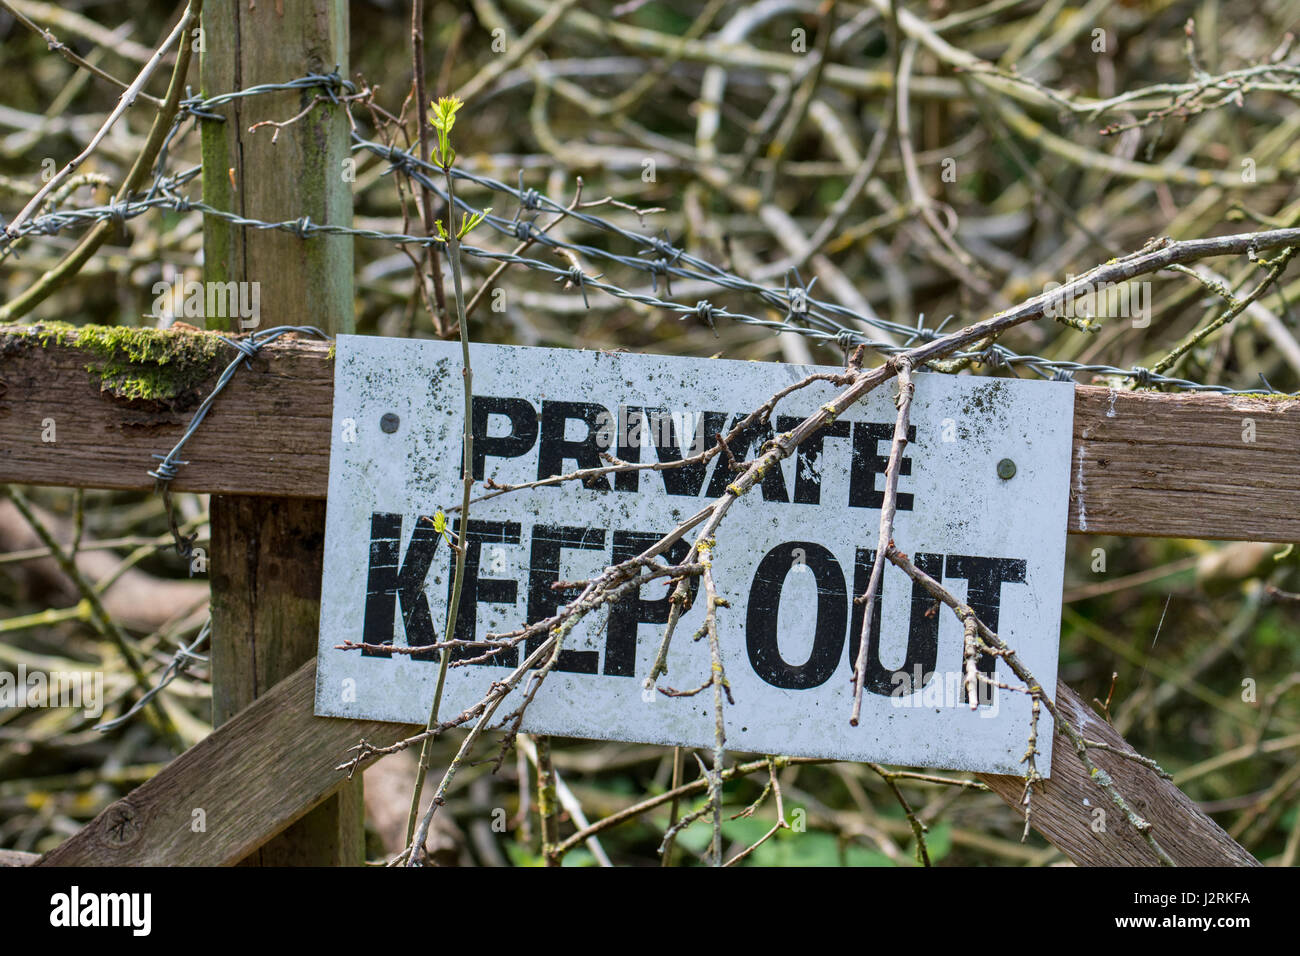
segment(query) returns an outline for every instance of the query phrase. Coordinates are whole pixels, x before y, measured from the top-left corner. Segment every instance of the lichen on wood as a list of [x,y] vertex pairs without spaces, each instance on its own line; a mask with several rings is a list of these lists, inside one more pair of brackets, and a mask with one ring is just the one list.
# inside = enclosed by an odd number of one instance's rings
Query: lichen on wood
[[201,398],[202,386],[214,377],[229,359],[219,337],[211,333],[186,329],[164,330],[49,322],[5,334],[5,346],[26,342],[44,348],[55,346],[74,347],[92,356],[84,368],[101,390],[119,399],[152,402],[168,407],[194,404]]

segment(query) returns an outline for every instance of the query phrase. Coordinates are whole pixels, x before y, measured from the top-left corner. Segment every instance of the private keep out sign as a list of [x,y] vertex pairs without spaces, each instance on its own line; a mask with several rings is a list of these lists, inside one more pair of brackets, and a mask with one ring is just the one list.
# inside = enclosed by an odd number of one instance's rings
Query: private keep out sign
[[[972,711],[961,681],[962,629],[956,617],[887,563],[869,636],[866,687],[860,724],[851,727],[852,677],[864,610],[852,600],[865,591],[874,558],[897,389],[890,381],[815,435],[733,504],[717,532],[712,571],[725,606],[717,612],[721,652],[734,703],[724,707],[727,749],[1004,773],[1020,772],[1032,714],[1027,695],[983,685]],[[464,404],[459,344],[340,335],[337,348],[316,709],[318,715],[418,723],[428,720],[441,654],[335,649],[344,642],[415,647],[441,642],[456,558],[431,516],[459,505]],[[893,535],[898,546],[1004,638],[1046,688],[1055,688],[1074,398],[1069,383],[1008,380],[918,373]],[[474,497],[485,494],[483,480],[514,485],[603,465],[602,451],[629,463],[672,463],[704,451],[776,392],[821,369],[780,364],[475,344],[472,348]],[[724,492],[737,475],[722,454],[700,465],[626,472],[503,494],[470,506],[464,579],[452,663],[444,688],[442,719],[471,707],[544,641],[544,635],[485,658],[481,641],[549,617],[579,592],[552,589],[555,582],[584,580],[636,555]],[[676,698],[644,689],[669,614],[668,585],[660,578],[585,618],[565,638],[559,660],[526,711],[523,729],[537,733],[710,748],[715,737],[712,693]],[[694,640],[707,603],[701,590],[675,631],[661,688],[695,689],[711,674],[708,640]],[[819,381],[782,399],[768,423],[729,443],[736,461],[753,460],[766,441],[798,424],[841,390]],[[1009,686],[1020,684],[1003,663],[982,656],[980,670]],[[1050,767],[1051,727],[1045,711],[1038,734],[1040,771]],[[679,564],[694,537],[690,532],[665,557]],[[513,711],[528,682],[522,681],[497,713]],[[445,529],[460,533],[455,512]]]

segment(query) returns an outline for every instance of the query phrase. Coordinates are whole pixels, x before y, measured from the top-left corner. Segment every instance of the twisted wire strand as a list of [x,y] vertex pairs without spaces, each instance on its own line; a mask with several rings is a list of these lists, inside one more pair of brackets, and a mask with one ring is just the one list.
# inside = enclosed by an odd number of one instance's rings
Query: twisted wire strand
[[[936,328],[925,327],[923,315],[916,327],[867,314],[812,296],[815,279],[805,285],[796,271],[780,288],[755,283],[685,251],[663,236],[635,231],[592,213],[571,208],[534,188],[517,187],[455,166],[450,170],[452,177],[512,199],[518,207],[512,219],[487,211],[481,222],[502,236],[629,269],[650,276],[651,293],[624,288],[599,274],[590,275],[577,266],[560,267],[536,258],[462,243],[463,254],[488,261],[518,265],[575,288],[589,308],[588,289],[677,315],[680,320],[694,318],[715,332],[718,320],[728,320],[835,344],[845,350],[861,344],[888,356],[937,337],[952,315]],[[58,210],[32,217],[11,234],[0,235],[0,258],[12,253],[14,241],[25,236],[46,236],[108,220],[124,222],[155,210],[192,211],[242,227],[284,231],[305,239],[321,236],[348,236],[397,244],[426,245],[441,241],[427,236],[310,222],[307,217],[277,222],[245,217],[190,198],[182,192],[202,171],[196,166],[170,175],[162,171],[169,146],[189,120],[225,120],[212,110],[238,98],[313,87],[324,89],[331,102],[340,103],[338,93],[355,93],[356,86],[335,72],[307,75],[282,83],[263,84],[206,98],[190,95],[183,100],[155,164],[153,181],[142,197],[115,204]],[[1278,393],[1261,374],[1261,387],[1238,389],[1155,373],[1141,367],[1125,368],[1102,363],[1086,364],[1017,352],[997,342],[981,350],[955,352],[950,358],[959,362],[975,362],[991,370],[1026,370],[1048,380],[1066,380],[1083,373],[1126,379],[1136,388],[1164,387],[1187,391],[1232,394]],[[438,181],[443,170],[406,150],[369,140],[352,130],[353,150],[366,152],[390,163],[387,172],[401,173],[448,202],[446,188]],[[784,318],[774,319],[728,309],[703,298],[691,305],[658,295],[660,277],[669,296],[673,278],[707,282],[724,291],[752,296]],[[637,248],[630,256],[540,232],[523,214],[559,214]],[[151,474],[161,481],[175,476],[177,446]],[[901,345],[873,338],[860,327],[880,329],[902,339]],[[458,194],[453,206],[473,216],[485,212]],[[206,404],[195,414],[198,422],[206,412]],[[194,421],[180,444],[193,433]],[[239,359],[226,370],[232,375]],[[224,373],[218,391],[229,378]]]

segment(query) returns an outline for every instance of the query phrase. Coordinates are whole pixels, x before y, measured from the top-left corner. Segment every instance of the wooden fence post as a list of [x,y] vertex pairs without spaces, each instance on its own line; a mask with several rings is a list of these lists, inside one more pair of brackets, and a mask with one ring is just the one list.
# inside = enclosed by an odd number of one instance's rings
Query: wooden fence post
[[[316,650],[324,531],[324,501],[301,498],[214,496],[211,500],[211,546],[213,721],[218,726],[315,655]],[[341,106],[313,102],[324,90],[317,87],[232,100],[218,110],[227,120],[203,122],[203,195],[208,204],[256,219],[278,221],[308,218],[315,224],[352,224],[351,177],[345,176],[349,127]],[[296,0],[290,3],[212,3],[204,10],[201,85],[206,96],[333,71],[348,76],[348,0]],[[330,334],[353,330],[353,257],[351,236],[302,239],[288,232],[243,229],[209,217],[205,224],[206,280],[258,283],[261,328],[292,323],[298,315]],[[359,778],[247,857],[243,863],[257,865],[360,865],[364,859],[363,811]],[[257,122],[288,120],[310,106],[311,110],[288,127],[250,130]],[[239,320],[208,317],[208,326],[238,329]],[[259,410],[272,420],[277,408]]]

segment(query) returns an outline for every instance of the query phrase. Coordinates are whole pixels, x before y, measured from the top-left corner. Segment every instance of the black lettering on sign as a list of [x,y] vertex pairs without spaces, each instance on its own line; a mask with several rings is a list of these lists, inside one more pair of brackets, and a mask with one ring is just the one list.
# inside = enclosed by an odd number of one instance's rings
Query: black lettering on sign
[[[749,659],[755,673],[768,684],[783,689],[806,689],[820,686],[831,676],[840,661],[844,643],[848,597],[843,571],[831,551],[814,542],[794,541],[780,545],[767,553],[759,564],[752,583],[747,607],[746,640]],[[813,644],[806,662],[798,665],[789,664],[781,655],[777,639],[778,616],[781,594],[786,578],[798,559],[812,572],[817,588],[817,602]]]
[[[897,685],[893,679],[895,673],[907,674],[910,692],[919,691],[932,680],[936,668],[938,648],[939,613],[934,608],[935,600],[920,584],[913,582],[912,587],[907,649],[904,663],[897,669],[886,668],[879,662],[880,632],[885,579],[889,576],[887,566],[878,587],[868,638],[864,690],[883,696],[891,696]],[[855,560],[854,597],[865,595],[877,551],[857,548]],[[851,673],[856,666],[865,606],[854,601],[850,628],[848,666]],[[944,559],[943,554],[917,553],[912,556],[915,566],[937,581],[942,582]],[[918,686],[912,686],[917,667],[921,669],[922,683]]]
[[[826,438],[849,438],[851,424],[847,421],[835,421],[816,430],[797,447],[793,503],[820,505],[821,485],[824,470],[824,443]],[[783,433],[792,430],[804,421],[804,416],[778,416],[776,429]]]
[[[678,420],[666,408],[649,407],[644,410],[646,419],[645,427],[650,427],[659,462],[667,464],[695,456],[714,446],[725,425],[726,413],[705,411],[690,441],[683,448],[683,437],[678,428]],[[707,472],[707,463],[701,462],[660,471],[668,495],[695,497],[699,495]]]
[[[487,457],[516,458],[528,454],[538,437],[538,413],[530,402],[519,398],[482,396],[474,395],[472,399],[472,426],[473,442],[472,471],[475,481],[485,478],[485,461]],[[502,436],[489,436],[490,415],[508,418],[510,425],[509,433]]]
[[[424,583],[440,538],[434,530],[431,517],[418,517],[405,557],[399,561],[403,515],[388,513],[372,513],[367,584],[362,639],[367,645],[392,644],[394,637],[396,606],[400,604],[405,635],[409,646],[418,647],[435,643],[435,635]],[[391,652],[362,650],[363,656],[391,657]],[[428,651],[413,656],[417,659],[432,659]]]
[[[1001,587],[1003,583],[1026,583],[1026,560],[956,555],[948,555],[946,559],[946,575],[950,578],[965,578],[968,582],[966,601],[979,619],[992,631],[996,633],[999,625]],[[983,653],[979,656],[978,669],[990,677],[994,674],[995,661],[992,655]],[[960,699],[963,703],[967,699],[963,682]]]
[[[883,490],[876,489],[876,477],[885,473],[888,465],[888,454],[879,454],[879,442],[892,440],[894,426],[880,423],[853,422],[853,449],[850,474],[849,506],[879,509],[883,507]],[[896,506],[898,511],[911,511],[913,506],[912,493],[897,492]],[[900,460],[899,474],[903,476],[912,475],[911,457],[903,456]],[[916,427],[910,425],[907,436],[909,443],[915,441]]]
[[[477,632],[477,608],[479,603],[515,605],[517,598],[517,580],[480,577],[483,545],[518,544],[522,535],[520,522],[481,521],[471,518],[468,523],[466,537],[466,555],[454,639],[466,643],[453,649],[451,661],[462,661],[481,657],[490,649],[489,645],[473,642]],[[509,647],[475,663],[484,665],[518,667],[518,647]],[[451,550],[448,579],[448,607],[453,596],[457,555]],[[459,520],[452,529],[453,539],[459,541]],[[489,549],[489,569],[492,563]]]
[[[756,449],[755,458],[759,455],[764,444],[775,437],[770,421],[756,421],[741,431],[728,445],[738,464],[747,461],[751,448]],[[772,465],[763,476],[761,485],[763,499],[769,501],[790,502],[781,466],[779,462]],[[731,471],[729,459],[724,454],[717,457],[712,479],[707,492],[708,497],[714,499],[721,497],[739,475]],[[739,413],[734,416],[731,428],[736,428],[748,415]]]
[[[598,438],[603,426],[608,427],[609,413],[603,406],[592,403],[545,400],[542,405],[540,441],[537,476],[538,480],[565,474],[564,462],[574,460],[578,469],[602,468]],[[581,421],[587,430],[583,439],[571,441],[565,439],[566,425],[569,420]],[[593,490],[610,490],[610,484],[607,475],[596,475],[583,480],[583,486]]]
[[[620,406],[618,411],[617,428],[617,446],[616,457],[623,461],[631,463],[641,463],[641,444],[643,431],[646,426],[644,411],[637,407]],[[639,492],[640,473],[638,469],[614,473],[614,489],[620,492]]]
[[[666,593],[656,600],[643,600],[639,588],[611,605],[608,618],[605,657],[603,674],[613,676],[634,676],[636,657],[638,624],[666,624],[669,616],[672,587]],[[613,534],[612,565],[618,565],[637,556],[659,541],[662,535],[652,533],[615,530]],[[666,563],[675,565],[684,562],[691,548],[685,540],[677,540],[662,558]],[[687,579],[688,601],[693,601],[698,585],[698,578],[691,577]]]
[[[561,603],[562,595],[551,587],[559,578],[561,549],[603,550],[605,546],[606,529],[539,525],[532,532],[527,618],[528,622],[536,622],[553,616]],[[568,648],[562,649],[556,663],[556,670],[589,674],[597,674],[599,652],[592,650],[578,650]],[[534,635],[526,640],[527,653],[531,654],[546,641],[546,635]]]

